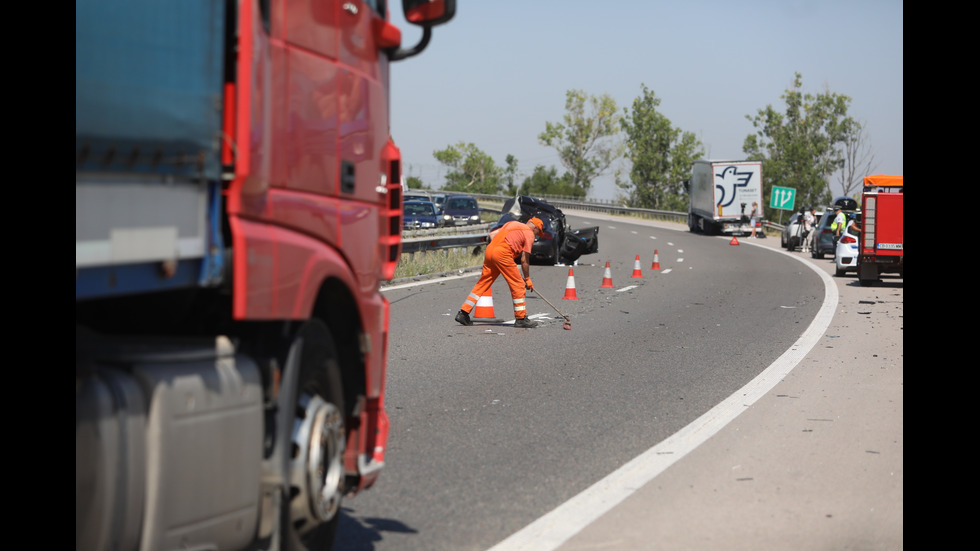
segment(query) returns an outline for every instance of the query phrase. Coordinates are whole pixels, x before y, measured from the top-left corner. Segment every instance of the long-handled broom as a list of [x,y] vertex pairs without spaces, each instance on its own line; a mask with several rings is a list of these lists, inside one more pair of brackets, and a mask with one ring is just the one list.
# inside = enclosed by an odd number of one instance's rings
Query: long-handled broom
[[571,325],[569,316],[566,315],[561,312],[545,297],[536,289],[533,291],[537,292],[540,297],[560,315],[566,320],[563,324],[563,329],[567,330],[571,330]]

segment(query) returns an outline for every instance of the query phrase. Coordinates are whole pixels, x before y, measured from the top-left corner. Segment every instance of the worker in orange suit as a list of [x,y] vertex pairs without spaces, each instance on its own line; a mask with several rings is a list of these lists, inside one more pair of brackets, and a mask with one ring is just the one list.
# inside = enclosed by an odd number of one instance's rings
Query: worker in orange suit
[[[527,319],[526,304],[526,290],[533,290],[533,284],[529,275],[529,263],[531,248],[536,236],[543,232],[543,222],[535,216],[527,222],[511,221],[494,233],[486,249],[481,276],[469,294],[455,318],[460,324],[468,326],[473,325],[469,315],[480,297],[488,294],[493,283],[499,275],[503,275],[510,289],[514,307],[515,319],[515,327],[528,328],[535,327],[537,322]],[[520,271],[516,264],[520,261]]]

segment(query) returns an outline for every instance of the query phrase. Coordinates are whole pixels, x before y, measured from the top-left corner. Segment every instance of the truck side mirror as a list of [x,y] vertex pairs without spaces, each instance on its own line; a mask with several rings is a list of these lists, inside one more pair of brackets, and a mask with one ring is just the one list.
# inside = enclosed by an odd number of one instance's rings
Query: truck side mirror
[[455,14],[455,0],[403,0],[403,10],[407,22],[423,27],[423,36],[417,45],[409,49],[394,49],[389,52],[389,61],[398,61],[419,54],[424,50],[431,38],[431,27],[448,22]]
[[449,21],[455,15],[455,0],[403,0],[403,9],[407,22],[427,27],[442,24]]

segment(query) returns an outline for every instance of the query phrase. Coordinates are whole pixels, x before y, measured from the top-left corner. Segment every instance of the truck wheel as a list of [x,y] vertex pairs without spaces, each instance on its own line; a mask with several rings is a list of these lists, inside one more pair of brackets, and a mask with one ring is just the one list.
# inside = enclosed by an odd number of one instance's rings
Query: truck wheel
[[289,551],[328,550],[332,547],[339,519],[339,513],[345,480],[343,458],[346,442],[343,391],[339,362],[329,329],[320,320],[312,320],[305,323],[296,336],[290,355],[299,354],[299,362],[287,361],[287,366],[298,365],[298,383],[291,399],[293,423],[288,462],[288,485],[282,509],[283,517],[283,549]]

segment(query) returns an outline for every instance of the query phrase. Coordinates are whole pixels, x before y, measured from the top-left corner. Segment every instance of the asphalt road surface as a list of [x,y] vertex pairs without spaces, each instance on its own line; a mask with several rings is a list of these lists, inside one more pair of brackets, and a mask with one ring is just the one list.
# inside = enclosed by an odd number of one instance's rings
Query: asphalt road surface
[[[862,289],[854,277],[829,279],[833,264],[779,250],[779,239],[729,241],[690,233],[679,226],[589,215],[569,217],[574,227],[600,225],[599,253],[582,257],[576,266],[532,266],[534,285],[572,320],[572,331],[563,331],[556,311],[532,293],[527,308],[543,325],[531,330],[514,329],[506,284],[499,279],[493,290],[495,317],[464,328],[451,320],[477,277],[473,274],[393,286],[385,292],[393,307],[386,405],[392,422],[386,468],[375,488],[345,502],[336,548],[341,550],[630,549],[890,549],[902,548],[902,281]],[[615,288],[600,288],[608,260]],[[578,299],[564,299],[571,280]],[[650,270],[656,250],[661,270]],[[641,277],[633,277],[638,254]]]

